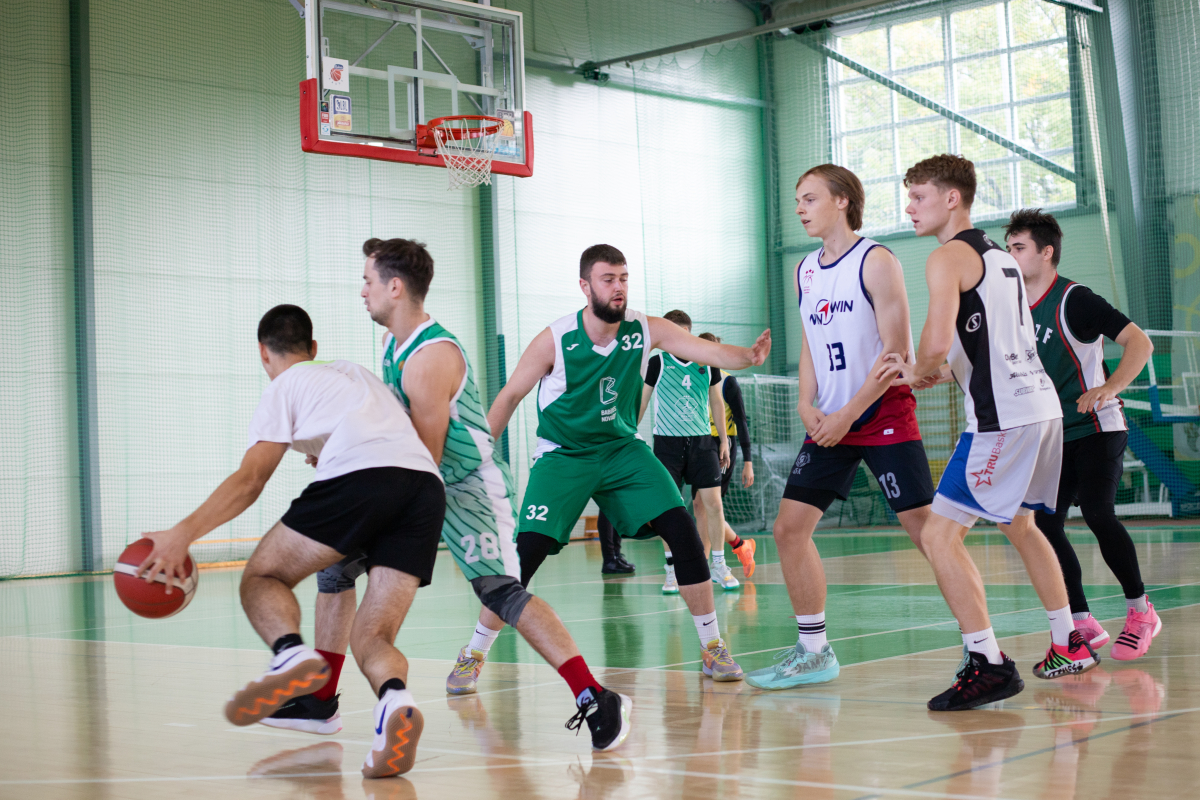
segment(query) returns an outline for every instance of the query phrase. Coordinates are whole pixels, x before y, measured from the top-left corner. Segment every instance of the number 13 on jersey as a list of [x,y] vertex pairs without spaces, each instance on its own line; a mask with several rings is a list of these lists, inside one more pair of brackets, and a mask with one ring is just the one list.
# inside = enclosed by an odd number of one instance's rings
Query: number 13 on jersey
[[846,369],[846,363],[843,346],[841,342],[836,342],[831,344],[826,345],[829,362],[829,371],[836,371]]

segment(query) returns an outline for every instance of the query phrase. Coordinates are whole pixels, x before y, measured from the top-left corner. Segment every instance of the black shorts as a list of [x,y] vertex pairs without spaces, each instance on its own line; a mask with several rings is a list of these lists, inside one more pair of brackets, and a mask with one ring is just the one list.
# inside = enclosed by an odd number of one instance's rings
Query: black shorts
[[[734,465],[732,448],[730,454],[730,463],[729,467],[722,471],[720,482],[722,500],[727,494],[730,486]],[[718,451],[718,463],[719,461],[719,438],[714,436],[712,439]],[[693,499],[695,498],[699,487],[693,485],[691,491]]]
[[685,482],[698,489],[720,486],[721,476],[717,439],[709,435],[690,437],[659,436],[655,435],[653,449],[655,455],[669,472],[677,487],[681,487]]
[[826,510],[834,498],[848,499],[860,460],[865,462],[880,485],[891,508],[897,513],[932,504],[934,489],[927,457],[921,440],[881,445],[836,445],[832,447],[822,447],[811,441],[805,443],[797,457],[785,488],[784,498],[801,502]]
[[418,577],[422,586],[430,584],[445,514],[445,493],[442,481],[432,473],[395,467],[363,469],[330,479],[311,483],[293,502],[281,520],[287,527],[344,555],[365,552],[367,567],[384,566]]

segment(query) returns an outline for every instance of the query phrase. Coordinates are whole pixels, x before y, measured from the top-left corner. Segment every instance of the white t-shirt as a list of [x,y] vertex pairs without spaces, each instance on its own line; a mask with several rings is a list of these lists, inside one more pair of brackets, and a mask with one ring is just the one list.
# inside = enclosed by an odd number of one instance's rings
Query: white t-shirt
[[338,360],[330,362],[306,362],[294,365],[273,380],[264,392],[250,424],[248,448],[261,441],[289,444],[293,450],[319,458],[314,480],[326,480],[360,470],[381,467],[400,467],[440,475],[438,468],[413,426],[405,409],[387,386],[369,370],[350,361]]

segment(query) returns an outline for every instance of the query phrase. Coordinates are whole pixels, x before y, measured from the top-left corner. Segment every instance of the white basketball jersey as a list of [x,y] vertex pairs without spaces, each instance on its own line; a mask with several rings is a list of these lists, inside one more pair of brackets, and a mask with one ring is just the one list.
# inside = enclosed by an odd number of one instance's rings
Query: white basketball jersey
[[954,376],[964,393],[968,432],[1000,431],[1062,417],[1061,406],[1052,380],[1048,377],[1037,352],[1035,331],[1020,269],[1012,256],[989,239],[982,230],[972,229],[960,233],[953,238],[971,245],[981,257],[984,272],[978,284],[960,295],[955,338],[948,357]]
[[[868,238],[861,238],[840,258],[829,264],[821,264],[822,248],[804,258],[796,268],[800,294],[799,304],[806,342],[817,377],[817,394],[813,404],[825,414],[830,414],[846,406],[867,380],[872,366],[882,352],[883,346],[878,329],[873,305],[862,279],[863,264],[868,253],[880,244]],[[913,350],[910,335],[909,350]]]

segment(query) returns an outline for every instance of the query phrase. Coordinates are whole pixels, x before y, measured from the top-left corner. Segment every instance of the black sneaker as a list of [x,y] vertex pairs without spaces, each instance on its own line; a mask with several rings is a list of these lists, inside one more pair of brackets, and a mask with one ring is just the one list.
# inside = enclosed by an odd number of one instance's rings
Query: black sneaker
[[304,695],[293,699],[281,707],[271,716],[261,720],[260,723],[268,726],[324,735],[332,735],[343,729],[339,712],[338,695],[323,701],[311,695]]
[[627,574],[635,572],[635,568],[621,557],[617,557],[603,563],[601,574]]
[[591,733],[593,749],[599,751],[613,750],[626,739],[631,727],[630,716],[633,701],[628,697],[604,688],[597,698],[587,700],[579,707],[577,712],[564,726],[569,730],[580,731],[585,719]]
[[955,682],[951,687],[928,702],[928,709],[934,711],[950,711],[967,710],[1015,696],[1023,690],[1024,684],[1018,673],[1014,662],[1002,654],[1003,662],[998,665],[992,665],[982,653],[970,652],[970,658],[957,673]]

